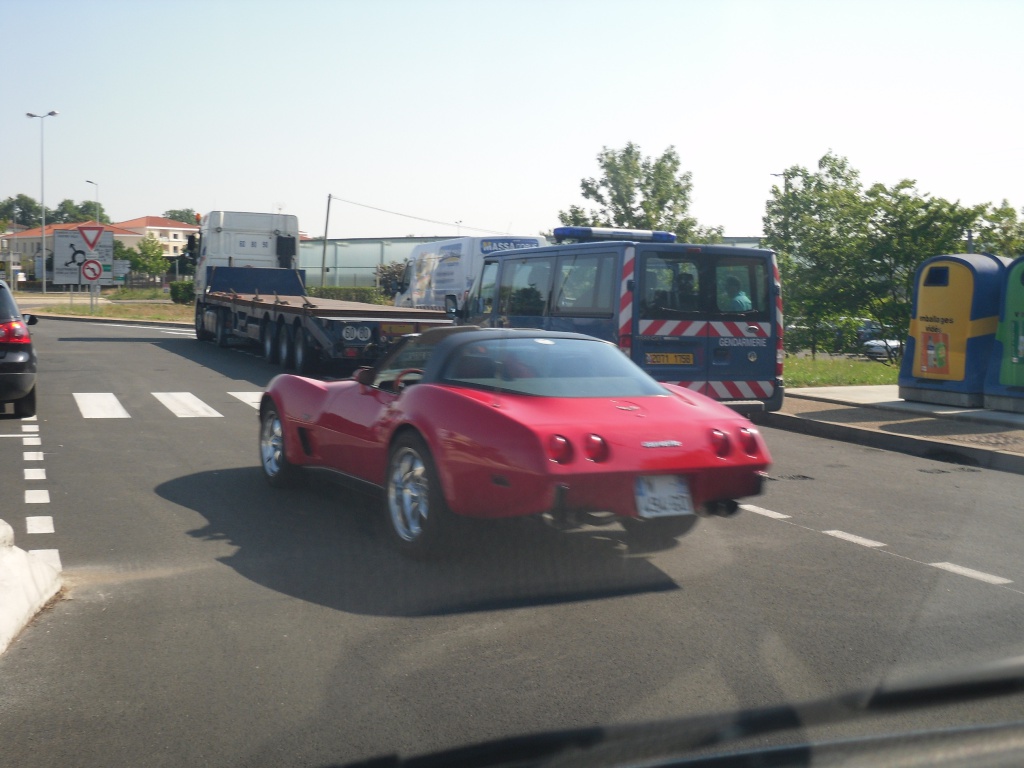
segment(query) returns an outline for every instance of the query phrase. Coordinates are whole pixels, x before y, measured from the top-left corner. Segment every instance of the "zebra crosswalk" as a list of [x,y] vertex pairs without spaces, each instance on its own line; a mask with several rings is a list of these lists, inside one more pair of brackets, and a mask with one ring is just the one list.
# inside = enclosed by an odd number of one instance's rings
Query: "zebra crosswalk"
[[[132,418],[131,414],[122,404],[116,395],[108,392],[94,393],[71,393],[82,417],[86,419],[121,419]],[[224,418],[222,414],[191,392],[152,392],[151,395],[177,418]],[[243,391],[241,392],[226,393],[257,410],[263,391]]]

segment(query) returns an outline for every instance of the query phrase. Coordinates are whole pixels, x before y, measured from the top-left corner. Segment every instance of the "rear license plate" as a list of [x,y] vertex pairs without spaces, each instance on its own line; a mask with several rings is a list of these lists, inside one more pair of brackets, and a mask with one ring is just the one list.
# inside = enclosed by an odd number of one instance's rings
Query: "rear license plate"
[[635,497],[638,516],[642,518],[650,518],[694,514],[692,498],[686,478],[678,475],[658,475],[656,476],[639,476],[635,482]]
[[694,365],[694,355],[690,353],[645,353],[646,364],[651,365]]

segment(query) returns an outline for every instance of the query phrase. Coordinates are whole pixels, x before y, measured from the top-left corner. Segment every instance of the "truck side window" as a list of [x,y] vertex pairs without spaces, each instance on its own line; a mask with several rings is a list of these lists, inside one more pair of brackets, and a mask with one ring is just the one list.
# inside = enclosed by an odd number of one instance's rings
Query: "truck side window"
[[489,317],[492,313],[497,295],[497,279],[499,263],[493,261],[483,263],[483,267],[473,286],[467,299],[467,305],[463,316],[467,318],[475,318],[485,315]]
[[572,316],[577,315],[594,315],[603,316],[612,314],[615,301],[613,271],[615,267],[615,252],[591,254],[573,254],[564,256],[559,259],[552,296],[552,314]]
[[546,316],[553,272],[553,258],[532,258],[506,262],[501,281],[499,313],[505,316]]

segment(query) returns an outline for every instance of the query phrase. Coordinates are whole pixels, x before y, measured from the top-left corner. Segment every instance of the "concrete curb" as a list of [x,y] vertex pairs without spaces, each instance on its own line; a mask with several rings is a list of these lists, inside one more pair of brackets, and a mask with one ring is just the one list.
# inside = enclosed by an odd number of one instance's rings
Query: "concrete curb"
[[810,419],[783,413],[754,413],[754,422],[762,425],[808,435],[902,453],[924,458],[945,461],[1024,475],[1024,455],[996,450],[976,448],[939,440],[900,435]]
[[50,565],[34,555],[14,546],[14,534],[11,525],[0,519],[0,655],[6,650],[17,635],[42,608],[60,591],[62,584],[60,573]]

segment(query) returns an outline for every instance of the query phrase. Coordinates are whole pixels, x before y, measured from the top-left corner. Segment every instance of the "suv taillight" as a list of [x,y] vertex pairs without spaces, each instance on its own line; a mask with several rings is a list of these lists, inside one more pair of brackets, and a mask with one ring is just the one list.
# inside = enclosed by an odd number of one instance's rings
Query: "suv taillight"
[[31,344],[31,338],[27,327],[23,321],[19,320],[0,323],[0,343],[15,344]]

